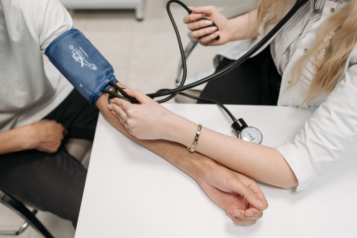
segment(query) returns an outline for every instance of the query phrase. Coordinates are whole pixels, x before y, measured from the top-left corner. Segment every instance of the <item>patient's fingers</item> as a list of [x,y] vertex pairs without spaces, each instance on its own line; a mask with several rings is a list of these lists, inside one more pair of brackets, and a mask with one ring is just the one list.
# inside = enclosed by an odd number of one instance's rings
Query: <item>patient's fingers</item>
[[246,210],[236,209],[228,210],[227,213],[229,216],[233,216],[239,218],[243,220],[253,220],[260,219],[263,215],[263,211],[261,210],[255,209],[257,208],[250,207],[250,208]]
[[255,206],[258,204],[254,204],[252,205],[256,207],[260,210],[264,210],[268,208],[268,202],[265,197],[261,189],[256,182],[252,181],[249,182],[249,179],[246,184],[247,186],[253,190],[256,194],[258,198],[262,203],[261,202],[261,206]]
[[262,215],[263,214],[263,210],[259,210],[254,207],[251,206],[249,209],[247,209],[243,215],[246,217],[258,217]]
[[253,212],[246,213],[243,211],[238,213],[240,214],[238,216],[237,213],[233,213],[228,215],[231,216],[238,218],[242,220],[250,221],[259,219],[263,217],[263,212],[259,211],[252,213]]
[[235,222],[233,223],[235,223],[239,225],[247,226],[248,225],[253,225],[257,222],[256,218],[255,220],[246,220],[242,219],[232,216],[229,217]]

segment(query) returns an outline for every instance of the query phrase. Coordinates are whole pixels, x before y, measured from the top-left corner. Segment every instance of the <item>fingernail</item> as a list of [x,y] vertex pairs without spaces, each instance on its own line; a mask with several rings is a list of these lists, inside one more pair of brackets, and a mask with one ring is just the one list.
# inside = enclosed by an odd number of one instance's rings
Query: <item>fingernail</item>
[[256,206],[259,207],[263,207],[263,202],[261,200],[257,200],[256,202]]
[[210,30],[213,31],[217,30],[217,28],[215,27],[211,27]]
[[218,31],[214,34],[219,35],[220,33],[220,31]]
[[116,113],[113,109],[111,112],[115,115],[116,115]]
[[110,105],[108,105],[109,110],[112,110],[112,106]]
[[112,98],[111,103],[115,103],[114,98],[113,100]]
[[205,24],[208,25],[212,25],[212,21],[206,21]]
[[127,92],[131,92],[132,90],[128,88],[126,88],[125,91]]
[[236,211],[234,212],[232,212],[232,216],[237,217],[239,217],[241,215],[240,212]]
[[248,214],[247,217],[253,216],[253,213],[252,212]]

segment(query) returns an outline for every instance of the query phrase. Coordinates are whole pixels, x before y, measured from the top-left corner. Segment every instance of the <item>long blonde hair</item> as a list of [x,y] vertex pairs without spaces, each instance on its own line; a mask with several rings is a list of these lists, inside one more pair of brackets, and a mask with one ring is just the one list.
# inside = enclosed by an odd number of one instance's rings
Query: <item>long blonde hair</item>
[[[325,95],[331,92],[335,87],[344,71],[347,60],[353,49],[357,43],[357,0],[351,0],[348,4],[330,17],[320,26],[317,32],[315,45],[299,59],[293,69],[292,82],[288,88],[289,89],[298,83],[303,73],[304,65],[311,59],[315,59],[316,72],[306,98],[301,106],[310,104],[316,97]],[[296,1],[294,0],[261,0],[258,6],[258,19],[256,27],[260,25],[268,13],[273,13],[269,20],[263,25],[264,33],[269,25],[275,24],[281,20],[287,12],[287,9],[291,8]]]

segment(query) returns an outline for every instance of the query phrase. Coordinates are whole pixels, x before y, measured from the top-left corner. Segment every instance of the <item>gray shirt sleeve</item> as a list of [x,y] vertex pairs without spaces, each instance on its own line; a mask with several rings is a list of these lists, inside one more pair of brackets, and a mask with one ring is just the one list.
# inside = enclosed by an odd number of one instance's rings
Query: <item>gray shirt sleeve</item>
[[24,11],[24,15],[25,13],[27,18],[27,23],[31,25],[31,29],[33,29],[33,33],[37,35],[39,39],[39,46],[42,52],[43,53],[52,41],[65,32],[73,28],[73,22],[71,16],[59,0],[23,0],[22,2]]

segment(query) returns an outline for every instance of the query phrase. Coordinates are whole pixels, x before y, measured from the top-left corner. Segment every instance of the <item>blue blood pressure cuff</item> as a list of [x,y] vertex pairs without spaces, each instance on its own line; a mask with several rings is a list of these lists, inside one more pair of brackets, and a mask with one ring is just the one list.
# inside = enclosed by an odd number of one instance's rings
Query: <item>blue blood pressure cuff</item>
[[117,81],[114,75],[114,70],[110,64],[81,32],[75,29],[71,29],[58,37],[48,46],[45,52],[51,62],[69,81],[79,92],[83,96],[91,103],[94,105],[102,93],[101,89],[105,88],[106,89],[110,88],[110,81],[117,82]]

